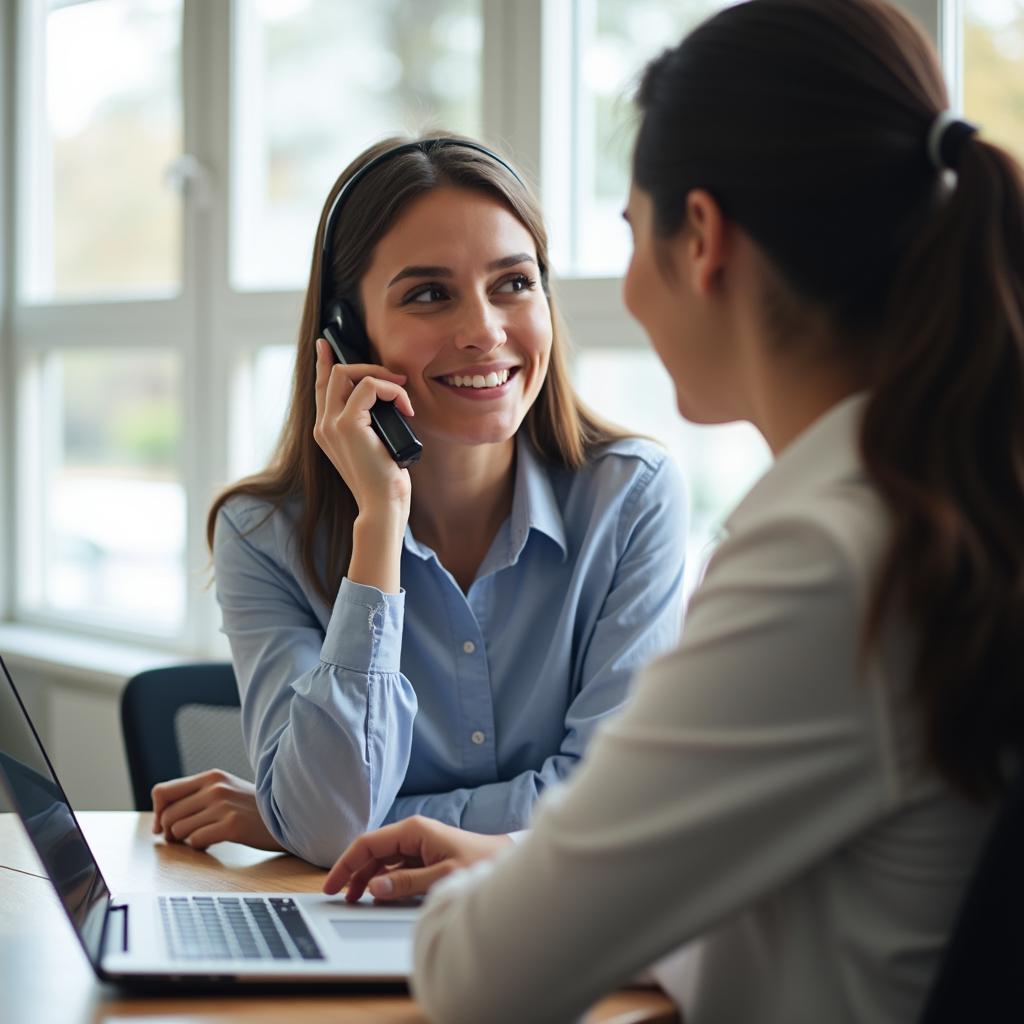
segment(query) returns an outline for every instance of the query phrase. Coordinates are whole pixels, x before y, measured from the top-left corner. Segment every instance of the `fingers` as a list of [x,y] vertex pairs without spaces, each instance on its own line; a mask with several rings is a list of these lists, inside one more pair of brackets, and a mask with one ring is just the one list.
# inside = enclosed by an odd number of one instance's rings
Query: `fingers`
[[193,834],[205,826],[221,825],[222,827],[226,824],[224,817],[212,808],[204,807],[194,814],[179,819],[169,828],[165,830],[165,837],[172,842],[186,842],[190,845],[194,845]]
[[204,851],[210,846],[220,842],[229,841],[230,837],[227,833],[228,829],[226,822],[218,820],[207,825],[196,828],[184,841],[195,850]]
[[357,902],[366,890],[371,880],[377,876],[402,867],[423,867],[423,862],[417,857],[405,857],[387,861],[373,860],[353,874],[348,882],[346,892],[346,901],[351,902]]
[[323,891],[329,894],[337,893],[357,872],[370,869],[372,865],[380,865],[418,856],[420,847],[419,835],[410,823],[418,819],[407,819],[359,836],[341,855],[330,870],[324,882]]
[[403,900],[426,894],[432,886],[461,866],[459,861],[448,859],[426,867],[401,868],[373,877],[368,884],[369,891],[374,898],[381,901]]
[[158,813],[154,813],[154,832],[162,832],[167,840],[171,842],[182,838],[175,825],[207,808],[224,818],[232,809],[253,807],[255,814],[255,794],[253,784],[218,769],[214,769],[184,778],[161,784],[153,788],[154,806]]
[[206,782],[207,772],[156,784],[151,791],[151,798],[153,803],[154,815],[152,830],[155,834],[163,831],[163,824],[162,819],[165,809],[171,804],[198,791]]
[[405,415],[413,416],[414,412],[408,396],[401,384],[406,378],[402,375],[392,374],[380,367],[359,365],[336,365],[330,368],[324,395],[324,410],[337,409],[344,414],[365,413],[379,400],[395,401],[398,409]]

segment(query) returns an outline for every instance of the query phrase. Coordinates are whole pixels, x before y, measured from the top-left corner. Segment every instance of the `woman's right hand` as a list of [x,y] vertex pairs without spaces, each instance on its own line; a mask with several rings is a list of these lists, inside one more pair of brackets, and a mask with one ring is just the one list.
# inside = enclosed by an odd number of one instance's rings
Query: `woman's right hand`
[[182,842],[202,851],[216,842],[233,841],[264,850],[283,851],[262,820],[256,804],[254,784],[217,768],[194,775],[157,784],[152,790],[154,812],[152,832],[163,833],[166,842]]
[[407,520],[411,490],[409,472],[397,466],[372,428],[369,409],[379,400],[395,401],[399,411],[410,417],[414,415],[408,395],[401,386],[406,378],[375,364],[333,364],[327,342],[318,338],[315,388],[316,410],[314,437],[353,494],[361,515],[392,519],[396,513]]
[[478,834],[418,815],[386,826],[357,838],[340,856],[324,880],[323,891],[332,895],[347,886],[346,900],[356,902],[367,889],[375,899],[382,901],[401,900],[425,894],[437,882],[456,870],[495,856],[514,841],[507,835]]

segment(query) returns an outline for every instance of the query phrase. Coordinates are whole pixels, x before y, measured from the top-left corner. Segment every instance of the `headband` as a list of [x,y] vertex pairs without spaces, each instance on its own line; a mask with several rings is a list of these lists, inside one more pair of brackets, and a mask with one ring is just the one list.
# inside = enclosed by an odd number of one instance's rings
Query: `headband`
[[437,149],[453,147],[459,147],[476,151],[485,155],[503,167],[525,188],[525,182],[513,167],[499,155],[481,144],[472,141],[448,137],[438,137],[413,141],[399,144],[374,157],[361,167],[342,185],[334,199],[326,218],[321,250],[320,304],[322,310],[326,304],[329,273],[329,261],[334,224],[353,188],[379,166],[402,154],[417,151],[429,156]]

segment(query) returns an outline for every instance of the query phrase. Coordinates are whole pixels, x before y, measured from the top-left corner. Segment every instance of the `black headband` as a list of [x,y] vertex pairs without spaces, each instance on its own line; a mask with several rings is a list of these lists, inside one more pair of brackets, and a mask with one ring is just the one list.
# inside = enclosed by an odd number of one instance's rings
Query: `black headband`
[[472,141],[449,137],[438,137],[402,143],[378,155],[362,166],[342,185],[332,203],[326,219],[321,250],[321,269],[319,301],[321,313],[321,323],[325,322],[324,313],[327,302],[331,244],[336,219],[355,186],[379,166],[402,154],[417,151],[429,156],[434,150],[456,146],[477,151],[492,159],[503,167],[521,184],[526,187],[521,177],[513,167],[499,155],[481,144]]

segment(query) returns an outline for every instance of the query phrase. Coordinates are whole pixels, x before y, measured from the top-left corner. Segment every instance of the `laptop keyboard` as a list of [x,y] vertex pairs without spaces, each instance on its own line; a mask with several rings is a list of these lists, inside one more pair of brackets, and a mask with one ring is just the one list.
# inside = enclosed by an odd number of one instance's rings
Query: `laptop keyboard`
[[306,925],[294,899],[276,897],[171,896],[159,898],[160,911],[170,956],[175,959],[288,960],[323,960],[324,956]]

